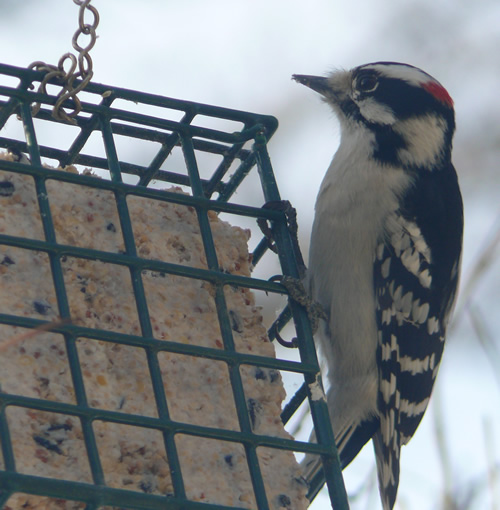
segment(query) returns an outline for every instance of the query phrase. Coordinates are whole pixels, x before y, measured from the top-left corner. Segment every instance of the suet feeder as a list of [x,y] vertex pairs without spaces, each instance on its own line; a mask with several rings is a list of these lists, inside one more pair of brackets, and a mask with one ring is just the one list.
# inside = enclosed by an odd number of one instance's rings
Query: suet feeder
[[[288,307],[297,341],[295,359],[275,358],[271,342],[285,321],[284,316],[266,332],[252,294],[261,293],[260,306],[265,307],[273,295],[287,293],[280,283],[249,274],[267,257],[276,257],[283,275],[299,278],[299,257],[284,213],[261,205],[281,200],[266,145],[278,126],[273,117],[195,103],[89,82],[81,96],[81,109],[68,124],[51,115],[60,87],[56,80],[39,90],[46,72],[0,64],[0,282],[1,367],[0,380],[0,508],[25,508],[146,509],[303,508],[293,497],[312,497],[323,483],[304,488],[293,452],[311,452],[322,456],[329,494],[335,510],[348,508],[325,401],[321,395],[320,371],[306,310],[291,300]],[[285,424],[305,401],[309,406],[319,444],[297,441],[284,432],[274,435],[273,406],[281,407],[282,391],[281,374],[288,372],[301,379],[302,386],[280,414]],[[263,236],[248,255],[244,229],[261,218],[271,225],[277,254],[268,250],[269,240]],[[261,190],[245,204],[238,202],[252,178]],[[220,484],[215,496],[203,482]],[[74,102],[67,98],[62,107],[72,110]],[[291,462],[283,475],[278,464]],[[289,488],[276,494],[279,482]],[[228,495],[239,494],[237,504]]]

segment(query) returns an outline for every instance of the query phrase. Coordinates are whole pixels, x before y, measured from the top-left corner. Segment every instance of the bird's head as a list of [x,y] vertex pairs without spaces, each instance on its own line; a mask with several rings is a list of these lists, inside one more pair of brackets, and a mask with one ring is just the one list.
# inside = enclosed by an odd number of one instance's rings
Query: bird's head
[[322,95],[325,101],[333,108],[341,123],[343,137],[364,131],[373,134],[373,157],[383,163],[430,169],[450,161],[452,140],[455,127],[453,101],[444,87],[430,75],[415,67],[405,64],[390,62],[377,62],[360,66],[348,71],[336,71],[325,77],[302,75],[293,75],[294,80],[309,87]]

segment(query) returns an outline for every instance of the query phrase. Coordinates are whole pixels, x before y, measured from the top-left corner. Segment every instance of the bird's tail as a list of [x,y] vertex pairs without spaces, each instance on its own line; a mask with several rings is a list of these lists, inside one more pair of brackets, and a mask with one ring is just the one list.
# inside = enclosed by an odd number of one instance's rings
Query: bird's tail
[[[340,463],[341,469],[343,469],[351,462],[361,449],[373,436],[379,427],[379,422],[378,418],[374,417],[371,419],[363,421],[357,425],[350,425],[335,432],[335,437]],[[302,462],[303,474],[302,475],[309,484],[317,475],[322,468],[322,459],[317,455],[312,455],[308,454]],[[313,431],[309,440],[311,442],[316,442],[316,438]]]
[[373,441],[376,459],[380,494],[384,510],[392,510],[396,499],[399,481],[400,465],[400,445],[396,437],[392,437],[391,444],[388,445],[384,443],[382,432],[380,428],[373,437]]

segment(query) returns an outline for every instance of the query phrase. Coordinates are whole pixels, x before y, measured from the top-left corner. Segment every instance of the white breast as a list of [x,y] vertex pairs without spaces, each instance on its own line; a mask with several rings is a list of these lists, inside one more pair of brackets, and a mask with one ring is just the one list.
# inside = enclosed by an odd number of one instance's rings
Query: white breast
[[[361,385],[366,396],[375,406],[377,387],[377,372],[375,358],[377,342],[377,329],[375,319],[375,302],[373,284],[373,264],[376,246],[384,236],[384,226],[387,216],[398,208],[398,197],[411,183],[411,178],[400,169],[376,163],[371,156],[374,142],[373,134],[359,127],[354,131],[345,130],[340,146],[323,180],[317,200],[310,247],[308,281],[310,291],[314,299],[323,305],[329,316],[328,325],[318,335],[320,346],[329,366],[329,380],[347,400],[352,399],[348,392],[339,390],[343,387],[351,387],[354,392]],[[334,407],[342,407],[349,402],[337,402]]]

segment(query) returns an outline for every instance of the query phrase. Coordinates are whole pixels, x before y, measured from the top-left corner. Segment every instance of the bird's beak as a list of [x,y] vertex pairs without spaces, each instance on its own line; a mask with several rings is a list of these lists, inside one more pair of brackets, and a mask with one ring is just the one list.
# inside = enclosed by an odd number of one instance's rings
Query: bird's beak
[[299,83],[304,85],[321,94],[321,95],[325,95],[330,89],[329,83],[327,78],[325,77],[306,75],[301,75],[293,74],[292,79]]

